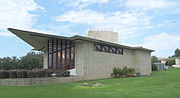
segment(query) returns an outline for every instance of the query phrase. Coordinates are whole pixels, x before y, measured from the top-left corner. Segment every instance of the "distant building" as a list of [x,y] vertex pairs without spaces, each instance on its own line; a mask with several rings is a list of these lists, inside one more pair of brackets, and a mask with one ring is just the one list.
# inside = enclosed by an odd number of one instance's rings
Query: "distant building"
[[137,72],[139,72],[143,75],[147,75],[151,74],[151,52],[153,52],[153,50],[144,48],[142,47],[132,47],[118,44],[118,38],[117,33],[109,32],[89,31],[87,37],[79,36],[65,37],[45,34],[29,31],[20,30],[11,28],[7,29],[23,40],[33,47],[36,50],[44,52],[44,69],[59,70],[71,70],[75,71],[75,75],[81,77],[85,79],[94,79],[109,78],[113,68],[115,67],[119,67],[121,68],[125,66],[135,68]]
[[166,62],[175,60],[175,65],[171,65],[174,67],[180,67],[180,57],[174,57],[170,58],[166,58],[158,59],[162,62],[160,63],[164,63],[165,65]]

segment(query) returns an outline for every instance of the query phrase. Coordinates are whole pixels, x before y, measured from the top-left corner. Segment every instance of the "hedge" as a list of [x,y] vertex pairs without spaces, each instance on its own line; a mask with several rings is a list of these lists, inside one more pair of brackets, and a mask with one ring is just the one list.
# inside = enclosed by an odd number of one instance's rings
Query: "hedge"
[[51,73],[52,74],[55,73],[56,75],[56,77],[68,77],[70,76],[70,72],[68,71],[57,71],[53,72],[52,70],[0,70],[0,79],[11,78],[39,78],[48,77],[52,77]]

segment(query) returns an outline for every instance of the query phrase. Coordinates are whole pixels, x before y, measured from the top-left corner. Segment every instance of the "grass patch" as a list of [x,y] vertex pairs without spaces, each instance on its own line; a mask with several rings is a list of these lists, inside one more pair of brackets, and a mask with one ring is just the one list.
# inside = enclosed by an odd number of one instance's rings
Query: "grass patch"
[[[153,72],[152,75],[148,76],[136,77],[131,78],[111,79],[96,80],[90,81],[84,81],[72,83],[59,83],[53,84],[39,85],[22,87],[12,86],[0,86],[0,98],[118,98],[122,97],[129,98],[137,98],[142,97],[142,98],[146,97],[153,98],[178,98],[180,95],[179,90],[180,92],[180,68],[171,68],[167,71]],[[92,84],[99,83],[103,85],[98,87],[80,86],[80,83],[85,83]]]

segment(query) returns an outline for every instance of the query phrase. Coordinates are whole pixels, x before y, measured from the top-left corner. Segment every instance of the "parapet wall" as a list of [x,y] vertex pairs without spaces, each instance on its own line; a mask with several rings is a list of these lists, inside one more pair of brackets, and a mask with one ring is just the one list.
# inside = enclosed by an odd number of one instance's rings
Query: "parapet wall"
[[84,79],[83,78],[77,77],[59,77],[61,78],[57,77],[52,77],[50,78],[21,78],[19,79],[15,78],[1,79],[0,80],[0,85],[13,86],[25,86],[36,85],[43,84],[58,83],[73,82],[79,81]]

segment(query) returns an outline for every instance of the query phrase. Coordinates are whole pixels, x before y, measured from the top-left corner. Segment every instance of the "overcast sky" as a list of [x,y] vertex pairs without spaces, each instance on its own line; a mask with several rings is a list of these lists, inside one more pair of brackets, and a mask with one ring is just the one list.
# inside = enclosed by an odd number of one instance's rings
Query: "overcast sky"
[[161,57],[167,57],[173,55],[176,48],[180,48],[180,0],[0,0],[0,57],[11,56],[17,56],[19,57],[24,55],[28,52],[34,47],[32,47],[8,31],[7,30],[8,27],[20,29],[40,32],[59,35],[64,36],[68,36],[79,35],[83,36],[87,33],[89,29],[110,29],[114,31],[119,33],[119,44],[134,46],[142,46],[146,48],[153,49],[156,51],[152,54]]

